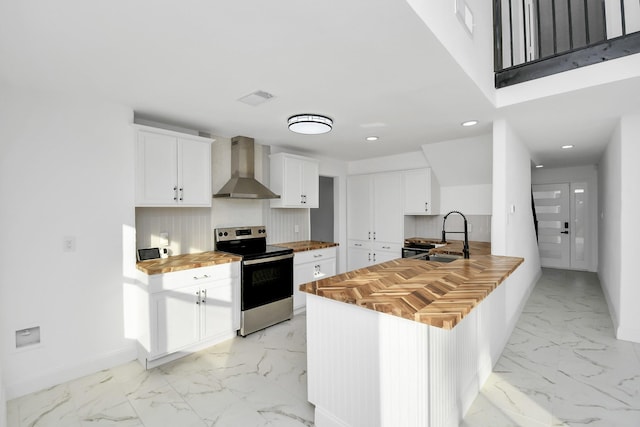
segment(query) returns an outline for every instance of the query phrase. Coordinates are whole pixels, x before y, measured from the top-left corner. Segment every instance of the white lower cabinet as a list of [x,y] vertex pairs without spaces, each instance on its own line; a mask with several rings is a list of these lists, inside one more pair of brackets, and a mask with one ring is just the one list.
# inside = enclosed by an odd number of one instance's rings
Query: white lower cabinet
[[402,245],[397,243],[373,242],[366,240],[350,240],[348,244],[348,271],[350,271],[384,262],[402,257]]
[[139,319],[141,326],[139,337],[139,359],[147,367],[152,367],[194,351],[210,346],[235,336],[240,326],[240,262],[219,265],[150,276],[142,275],[140,287],[140,300],[139,309],[143,316]]
[[328,277],[336,275],[336,247],[327,248],[309,251],[296,252],[294,256],[294,289],[293,298],[294,312],[301,312],[306,306],[306,293],[299,291],[300,285]]

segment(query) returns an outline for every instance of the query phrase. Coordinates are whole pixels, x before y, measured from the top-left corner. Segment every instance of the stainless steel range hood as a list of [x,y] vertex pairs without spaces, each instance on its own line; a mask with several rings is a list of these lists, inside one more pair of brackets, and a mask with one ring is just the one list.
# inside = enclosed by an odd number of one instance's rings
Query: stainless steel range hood
[[274,193],[254,178],[254,139],[242,136],[237,136],[232,138],[231,143],[231,178],[213,197],[218,198],[255,199],[271,199],[280,198],[280,196]]

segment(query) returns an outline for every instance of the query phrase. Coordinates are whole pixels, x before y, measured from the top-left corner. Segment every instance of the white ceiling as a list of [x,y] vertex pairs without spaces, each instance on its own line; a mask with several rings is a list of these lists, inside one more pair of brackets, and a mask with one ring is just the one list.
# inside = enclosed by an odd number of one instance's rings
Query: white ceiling
[[[35,1],[1,2],[0,8],[0,82],[103,98],[130,106],[141,117],[230,137],[240,135],[254,137],[258,143],[294,148],[299,151],[348,160],[354,160],[416,150],[423,144],[489,133],[493,118],[506,115],[531,148],[535,158],[547,164],[565,165],[596,163],[622,108],[640,108],[639,100],[627,100],[621,108],[614,95],[628,93],[629,87],[622,84],[613,92],[599,88],[527,103],[498,112],[443,48],[406,2],[394,0],[328,0],[320,2],[307,0],[165,1],[133,0],[93,1],[81,0]],[[286,118],[297,113],[326,114],[334,119],[334,130],[328,134],[308,136],[294,134],[286,128]],[[275,95],[268,103],[253,107],[237,101],[258,89]],[[558,153],[557,144],[577,140],[589,149],[578,153]],[[461,121],[478,118],[482,124],[472,128],[461,128]],[[368,143],[363,140],[370,135],[380,136],[380,142]]]

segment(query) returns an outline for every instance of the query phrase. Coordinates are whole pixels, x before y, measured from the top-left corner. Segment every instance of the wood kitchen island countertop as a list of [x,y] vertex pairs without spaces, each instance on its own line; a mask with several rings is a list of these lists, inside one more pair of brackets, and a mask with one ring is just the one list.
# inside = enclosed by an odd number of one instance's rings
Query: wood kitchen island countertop
[[347,303],[445,329],[452,329],[472,310],[507,278],[525,260],[521,258],[487,255],[474,255],[472,250],[471,259],[458,259],[449,263],[444,263],[412,259],[398,259],[371,266],[301,285],[300,290],[307,293]]
[[296,252],[301,252],[322,249],[338,246],[338,243],[309,240],[300,241],[280,243],[276,243],[275,245],[292,249]]
[[222,252],[214,251],[208,251],[199,253],[177,255],[162,259],[156,259],[138,262],[136,265],[137,269],[148,275],[160,274],[196,268],[228,263],[243,260],[240,256]]

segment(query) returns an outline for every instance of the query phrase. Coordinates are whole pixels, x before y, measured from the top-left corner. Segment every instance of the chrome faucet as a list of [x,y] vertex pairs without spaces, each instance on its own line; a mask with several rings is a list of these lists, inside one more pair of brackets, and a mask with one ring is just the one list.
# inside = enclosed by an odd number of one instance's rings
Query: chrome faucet
[[[463,254],[465,259],[468,259],[470,255],[469,251],[468,232],[468,223],[465,215],[458,211],[451,211],[445,215],[443,221],[442,235],[442,239],[441,243],[446,243],[446,233],[460,233],[460,234],[464,233],[464,239]],[[450,232],[445,231],[445,226],[448,216],[453,213],[459,214],[464,220],[464,231]]]

